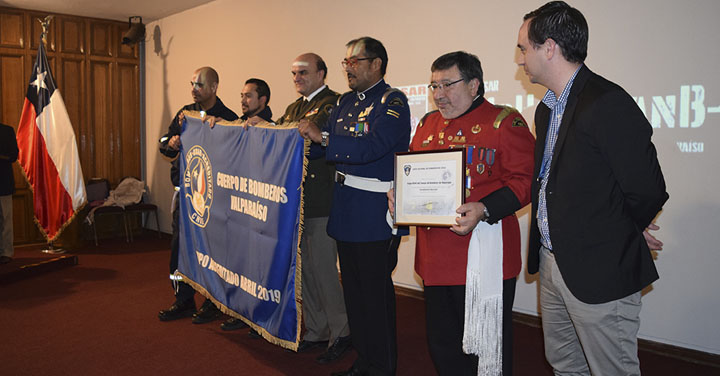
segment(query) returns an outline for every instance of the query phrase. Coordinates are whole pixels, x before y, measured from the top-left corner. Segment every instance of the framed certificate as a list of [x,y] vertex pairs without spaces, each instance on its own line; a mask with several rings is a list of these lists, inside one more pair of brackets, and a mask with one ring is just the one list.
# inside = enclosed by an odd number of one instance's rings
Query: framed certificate
[[395,157],[395,212],[394,221],[396,225],[445,226],[452,226],[457,216],[456,209],[464,203],[465,159],[465,148],[397,153]]

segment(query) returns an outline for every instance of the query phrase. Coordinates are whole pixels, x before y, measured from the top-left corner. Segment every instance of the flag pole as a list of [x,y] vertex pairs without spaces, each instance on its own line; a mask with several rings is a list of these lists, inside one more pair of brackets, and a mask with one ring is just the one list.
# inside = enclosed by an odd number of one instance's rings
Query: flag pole
[[[38,18],[37,20],[39,21],[42,27],[41,41],[45,46],[47,43],[47,37],[49,25],[52,20],[54,16],[53,15],[49,15],[42,19]],[[43,253],[52,254],[62,254],[67,252],[63,249],[53,247],[53,241],[49,239],[47,248],[42,250]]]

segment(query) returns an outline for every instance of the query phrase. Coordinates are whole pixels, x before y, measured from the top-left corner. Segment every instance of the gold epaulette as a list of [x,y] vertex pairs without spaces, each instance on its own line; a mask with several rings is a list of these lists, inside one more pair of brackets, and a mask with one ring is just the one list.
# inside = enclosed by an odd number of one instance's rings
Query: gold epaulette
[[337,106],[339,106],[342,99],[346,96],[354,92],[350,91],[347,91],[349,92],[346,92],[341,95],[340,94],[337,100],[336,105]]
[[438,110],[434,110],[434,111],[429,112],[424,115],[419,122],[417,126],[419,128],[423,126],[425,120],[429,115],[433,113],[438,112]]
[[502,122],[505,118],[513,113],[518,113],[518,112],[515,108],[508,106],[495,105],[495,107],[499,107],[503,109],[502,110],[498,115],[495,120],[493,124],[493,127],[498,130]]

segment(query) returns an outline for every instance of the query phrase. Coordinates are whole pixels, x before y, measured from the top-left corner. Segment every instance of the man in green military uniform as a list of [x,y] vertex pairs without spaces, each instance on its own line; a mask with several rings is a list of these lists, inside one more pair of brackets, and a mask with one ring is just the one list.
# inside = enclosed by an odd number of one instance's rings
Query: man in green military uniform
[[[309,160],[304,186],[304,229],[300,245],[301,249],[303,314],[306,330],[304,338],[299,344],[298,353],[320,347],[327,347],[327,350],[316,359],[319,364],[329,363],[341,357],[351,345],[349,330],[342,289],[338,279],[336,242],[329,237],[326,230],[334,182],[334,166],[326,161],[324,157]],[[327,73],[327,66],[320,56],[313,53],[307,53],[297,57],[293,62],[291,70],[296,90],[302,96],[288,106],[284,114],[275,123],[279,125],[306,119],[318,124],[325,124],[340,94],[329,89],[324,83]],[[239,329],[245,326],[241,320],[231,319],[222,325],[225,330]]]
[[[343,294],[337,271],[337,251],[335,241],[329,237],[326,230],[332,196],[332,190],[334,183],[334,165],[326,161],[324,157],[309,160],[304,189],[304,230],[301,242],[302,261],[303,313],[306,330],[303,341],[299,345],[298,351],[305,351],[320,346],[327,346],[327,351],[317,358],[318,363],[329,363],[339,358],[347,351],[351,344]],[[291,71],[297,92],[302,96],[288,106],[283,116],[275,122],[281,124],[306,119],[318,124],[325,124],[336,102],[339,94],[329,89],[324,83],[327,73],[327,66],[320,56],[313,53],[307,53],[297,57],[293,62]]]

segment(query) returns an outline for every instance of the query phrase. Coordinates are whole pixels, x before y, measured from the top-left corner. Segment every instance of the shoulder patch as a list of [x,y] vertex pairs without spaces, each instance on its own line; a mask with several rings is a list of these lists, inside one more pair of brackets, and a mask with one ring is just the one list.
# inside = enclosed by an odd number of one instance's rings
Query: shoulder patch
[[403,100],[397,97],[392,99],[391,99],[387,106],[403,106],[404,104]]
[[331,114],[332,111],[334,107],[335,106],[331,103],[329,103],[324,105],[322,111],[327,114]]
[[383,95],[381,100],[381,104],[385,104],[390,96],[390,95],[394,93],[398,93],[399,95],[392,98],[388,104],[388,106],[404,106],[407,101],[405,94],[401,90],[394,88],[388,88]]
[[512,127],[528,127],[528,126],[525,122],[522,117],[517,117],[513,120]]

